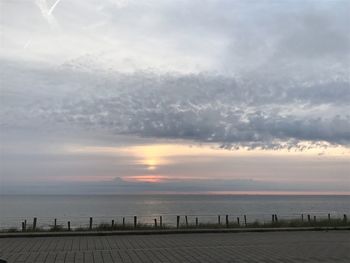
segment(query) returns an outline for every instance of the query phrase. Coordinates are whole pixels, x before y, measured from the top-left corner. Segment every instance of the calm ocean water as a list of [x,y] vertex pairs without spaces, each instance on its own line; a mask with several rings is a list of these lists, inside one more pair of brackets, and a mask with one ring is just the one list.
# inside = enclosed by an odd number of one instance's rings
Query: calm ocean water
[[336,217],[345,214],[350,214],[350,196],[266,196],[260,195],[256,196],[246,195],[97,195],[93,196],[71,195],[1,195],[0,200],[0,228],[11,227],[19,227],[22,221],[27,218],[30,223],[33,217],[37,217],[42,226],[49,226],[55,217],[63,224],[69,219],[74,226],[85,226],[88,222],[89,217],[94,217],[94,222],[109,222],[114,218],[118,223],[124,215],[131,223],[133,215],[138,215],[140,222],[151,223],[156,216],[163,215],[165,222],[173,223],[176,215],[188,215],[191,221],[196,215],[202,220],[209,221],[216,220],[217,215],[231,215],[235,217],[246,214],[249,220],[259,219],[265,221],[270,220],[271,214],[276,213],[282,218],[298,217],[303,213],[316,214],[320,217],[326,217],[329,212]]

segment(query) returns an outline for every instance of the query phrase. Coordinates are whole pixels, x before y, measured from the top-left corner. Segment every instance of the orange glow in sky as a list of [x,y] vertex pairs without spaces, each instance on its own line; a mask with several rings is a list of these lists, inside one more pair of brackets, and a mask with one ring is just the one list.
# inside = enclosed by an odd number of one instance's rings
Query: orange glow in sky
[[126,181],[129,181],[146,182],[151,183],[158,183],[163,181],[169,178],[165,176],[155,175],[141,175],[139,176],[127,176],[122,178]]
[[[332,177],[325,175],[321,176],[316,173],[319,162],[323,160],[336,160],[344,162],[350,159],[350,149],[342,146],[313,147],[307,147],[307,142],[304,142],[306,148],[302,151],[295,149],[286,149],[270,150],[241,148],[232,150],[219,149],[215,144],[210,144],[190,146],[185,144],[175,143],[161,143],[114,147],[110,146],[70,146],[67,150],[72,153],[82,154],[97,154],[113,156],[129,156],[131,164],[130,169],[125,172],[113,174],[114,177],[119,177],[126,181],[154,183],[168,182],[173,180],[204,179],[215,177],[219,179],[252,179],[256,181],[273,181],[279,183],[287,184],[291,182],[307,183],[312,184],[312,182],[336,183],[344,181],[344,176]],[[237,157],[246,157],[250,159],[261,156],[274,159],[276,163],[270,163],[270,168],[264,166],[258,169],[251,169],[251,165],[255,162],[250,162],[241,164],[237,161]],[[298,163],[298,160],[303,161],[308,160],[309,164],[305,169],[309,169],[303,176],[299,176],[300,168],[291,165],[291,163]],[[213,171],[209,166],[204,166],[208,162],[217,162],[217,156],[226,160],[225,165]],[[280,172],[276,170],[279,162],[284,159],[293,160],[289,163],[284,160],[288,167],[294,174],[284,171]],[[345,169],[344,165],[338,167],[338,173]],[[329,171],[333,171],[330,166],[325,166]],[[235,164],[231,165],[230,160],[235,161]],[[173,166],[175,170],[177,172],[172,172]],[[258,166],[262,164],[257,161]]]

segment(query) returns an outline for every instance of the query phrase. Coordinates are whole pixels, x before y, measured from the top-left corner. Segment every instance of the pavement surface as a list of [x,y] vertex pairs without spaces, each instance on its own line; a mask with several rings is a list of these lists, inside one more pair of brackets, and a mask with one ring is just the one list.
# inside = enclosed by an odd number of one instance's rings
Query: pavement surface
[[350,231],[304,231],[302,232],[228,233],[194,234],[148,235],[112,236],[30,237],[0,238],[0,258],[6,260],[10,263],[24,262],[41,263],[84,263],[149,262],[282,262],[297,262],[350,262]]

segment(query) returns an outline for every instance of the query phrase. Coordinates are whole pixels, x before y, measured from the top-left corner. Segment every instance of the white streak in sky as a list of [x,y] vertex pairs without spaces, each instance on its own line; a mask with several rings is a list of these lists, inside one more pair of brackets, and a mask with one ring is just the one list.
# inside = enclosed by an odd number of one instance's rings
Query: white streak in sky
[[57,0],[49,10],[47,2],[46,0],[37,0],[36,3],[39,8],[41,11],[42,15],[47,21],[51,26],[56,27],[58,26],[57,22],[55,18],[52,14],[52,13],[57,5],[60,1],[61,0]]
[[51,15],[57,5],[61,0],[57,0],[53,5],[48,12],[48,15]]
[[[47,1],[45,0],[37,0],[36,3],[36,4],[39,8],[41,12],[43,17],[47,20],[50,25],[54,27],[57,27],[57,23],[53,15],[52,14],[58,4],[61,0],[57,0],[52,6],[49,10],[48,8]],[[29,39],[24,46],[23,49],[27,49],[31,44],[32,43],[32,39]]]

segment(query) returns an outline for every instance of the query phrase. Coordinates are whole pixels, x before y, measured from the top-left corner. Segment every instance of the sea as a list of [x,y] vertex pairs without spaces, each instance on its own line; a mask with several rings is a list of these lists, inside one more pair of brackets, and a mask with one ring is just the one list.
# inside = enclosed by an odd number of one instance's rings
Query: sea
[[176,216],[180,216],[182,221],[186,218],[191,222],[197,218],[202,223],[217,222],[219,215],[223,217],[229,215],[230,220],[246,217],[249,222],[257,221],[270,222],[272,214],[277,214],[280,219],[296,219],[309,214],[318,218],[326,218],[330,213],[332,217],[340,218],[345,214],[350,215],[350,196],[332,195],[217,195],[0,195],[0,229],[17,228],[21,228],[21,223],[25,220],[30,224],[35,216],[38,221],[38,226],[48,229],[56,218],[59,224],[65,225],[70,220],[72,227],[86,227],[89,223],[89,218],[93,217],[93,224],[110,223],[112,219],[117,224],[121,223],[123,219],[127,222],[132,223],[135,215],[139,223],[153,224],[154,220],[162,216],[163,223],[168,225],[175,224]]

